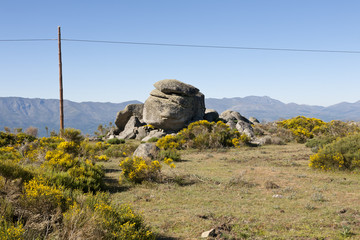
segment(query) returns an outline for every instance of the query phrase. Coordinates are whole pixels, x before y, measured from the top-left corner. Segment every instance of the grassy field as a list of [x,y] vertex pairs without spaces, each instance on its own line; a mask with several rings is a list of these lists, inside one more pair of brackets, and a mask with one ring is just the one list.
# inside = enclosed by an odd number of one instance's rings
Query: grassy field
[[120,187],[116,184],[120,173],[118,166],[119,159],[114,159],[104,164],[107,171],[106,176],[108,182],[112,183],[111,191],[113,200],[119,203],[129,203],[144,216],[146,222],[161,239],[200,239],[201,233],[214,228],[218,239],[360,239],[360,179],[358,174],[352,174],[348,172],[324,172],[313,170],[308,167],[308,162],[311,151],[303,145],[298,144],[264,146],[255,148],[247,147],[225,150],[209,150],[201,151],[195,150],[181,151],[183,161],[176,163],[176,169],[164,167],[163,171],[166,176],[163,183],[144,183],[140,185],[131,185]]

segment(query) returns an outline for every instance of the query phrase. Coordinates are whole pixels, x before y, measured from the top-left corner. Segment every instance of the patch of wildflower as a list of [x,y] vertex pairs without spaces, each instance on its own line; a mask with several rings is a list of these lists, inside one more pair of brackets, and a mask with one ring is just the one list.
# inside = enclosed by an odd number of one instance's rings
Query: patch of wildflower
[[15,225],[5,220],[3,216],[1,216],[0,221],[0,240],[17,240],[24,239],[24,237],[25,229],[24,229],[22,224],[20,223],[18,223]]
[[171,167],[169,168],[174,168],[177,166],[173,163],[173,159],[169,158],[164,158],[164,160],[163,160],[166,165],[167,163],[167,165]]
[[122,170],[122,176],[120,177],[120,181],[122,181],[123,177],[131,182],[137,183],[141,183],[145,180],[151,181],[152,180],[156,180],[159,178],[161,169],[161,165],[158,160],[153,161],[145,159],[136,156],[132,158],[128,157],[124,159],[124,160],[120,162],[120,166]]
[[95,156],[96,161],[107,161],[110,159],[105,155],[101,155],[99,156]]

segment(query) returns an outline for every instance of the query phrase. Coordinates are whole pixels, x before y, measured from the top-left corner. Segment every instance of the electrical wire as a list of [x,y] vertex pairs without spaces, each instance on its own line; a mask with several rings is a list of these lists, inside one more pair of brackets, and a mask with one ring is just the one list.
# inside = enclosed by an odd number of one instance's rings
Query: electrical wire
[[[143,42],[121,41],[98,40],[76,39],[71,39],[65,38],[60,41],[77,42],[97,43],[116,44],[139,45],[155,46],[176,47],[202,48],[223,49],[246,50],[274,51],[302,52],[325,53],[335,53],[356,54],[360,54],[360,51],[350,50],[340,50],[318,49],[309,49],[287,48],[276,48],[254,47],[233,46],[213,45],[205,45],[183,44],[159,43]],[[45,41],[54,41],[59,39],[0,39],[0,42],[24,42]]]

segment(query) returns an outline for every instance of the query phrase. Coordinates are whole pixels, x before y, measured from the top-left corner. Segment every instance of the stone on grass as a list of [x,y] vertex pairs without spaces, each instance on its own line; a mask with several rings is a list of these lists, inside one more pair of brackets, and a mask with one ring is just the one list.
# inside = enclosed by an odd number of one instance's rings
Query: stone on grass
[[156,145],[155,143],[142,143],[144,144],[140,144],[136,150],[134,151],[133,156],[141,157],[145,159],[147,158],[152,159],[156,158],[159,151],[159,149]]

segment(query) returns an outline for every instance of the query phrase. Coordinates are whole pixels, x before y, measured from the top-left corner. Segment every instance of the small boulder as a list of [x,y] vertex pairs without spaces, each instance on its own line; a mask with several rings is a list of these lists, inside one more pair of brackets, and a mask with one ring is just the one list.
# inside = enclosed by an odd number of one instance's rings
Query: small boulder
[[248,136],[252,138],[255,137],[254,131],[250,123],[249,123],[241,120],[237,122],[236,127],[236,128],[239,132],[239,133],[248,135]]
[[244,117],[238,112],[230,110],[226,110],[220,114],[220,118],[226,120],[224,121],[229,121],[231,120],[235,122],[239,121],[243,121],[249,123],[251,122],[246,118]]
[[210,122],[215,122],[219,117],[219,115],[217,111],[213,109],[206,109],[204,117],[204,120],[206,120]]
[[214,237],[216,236],[215,229],[211,229],[208,231],[206,231],[201,234],[201,238]]
[[159,151],[159,149],[156,145],[155,143],[142,143],[144,144],[140,144],[133,154],[133,156],[135,156],[139,157],[152,159],[156,158]]
[[260,123],[259,120],[254,117],[250,117],[249,120],[251,123],[255,125],[256,124]]

